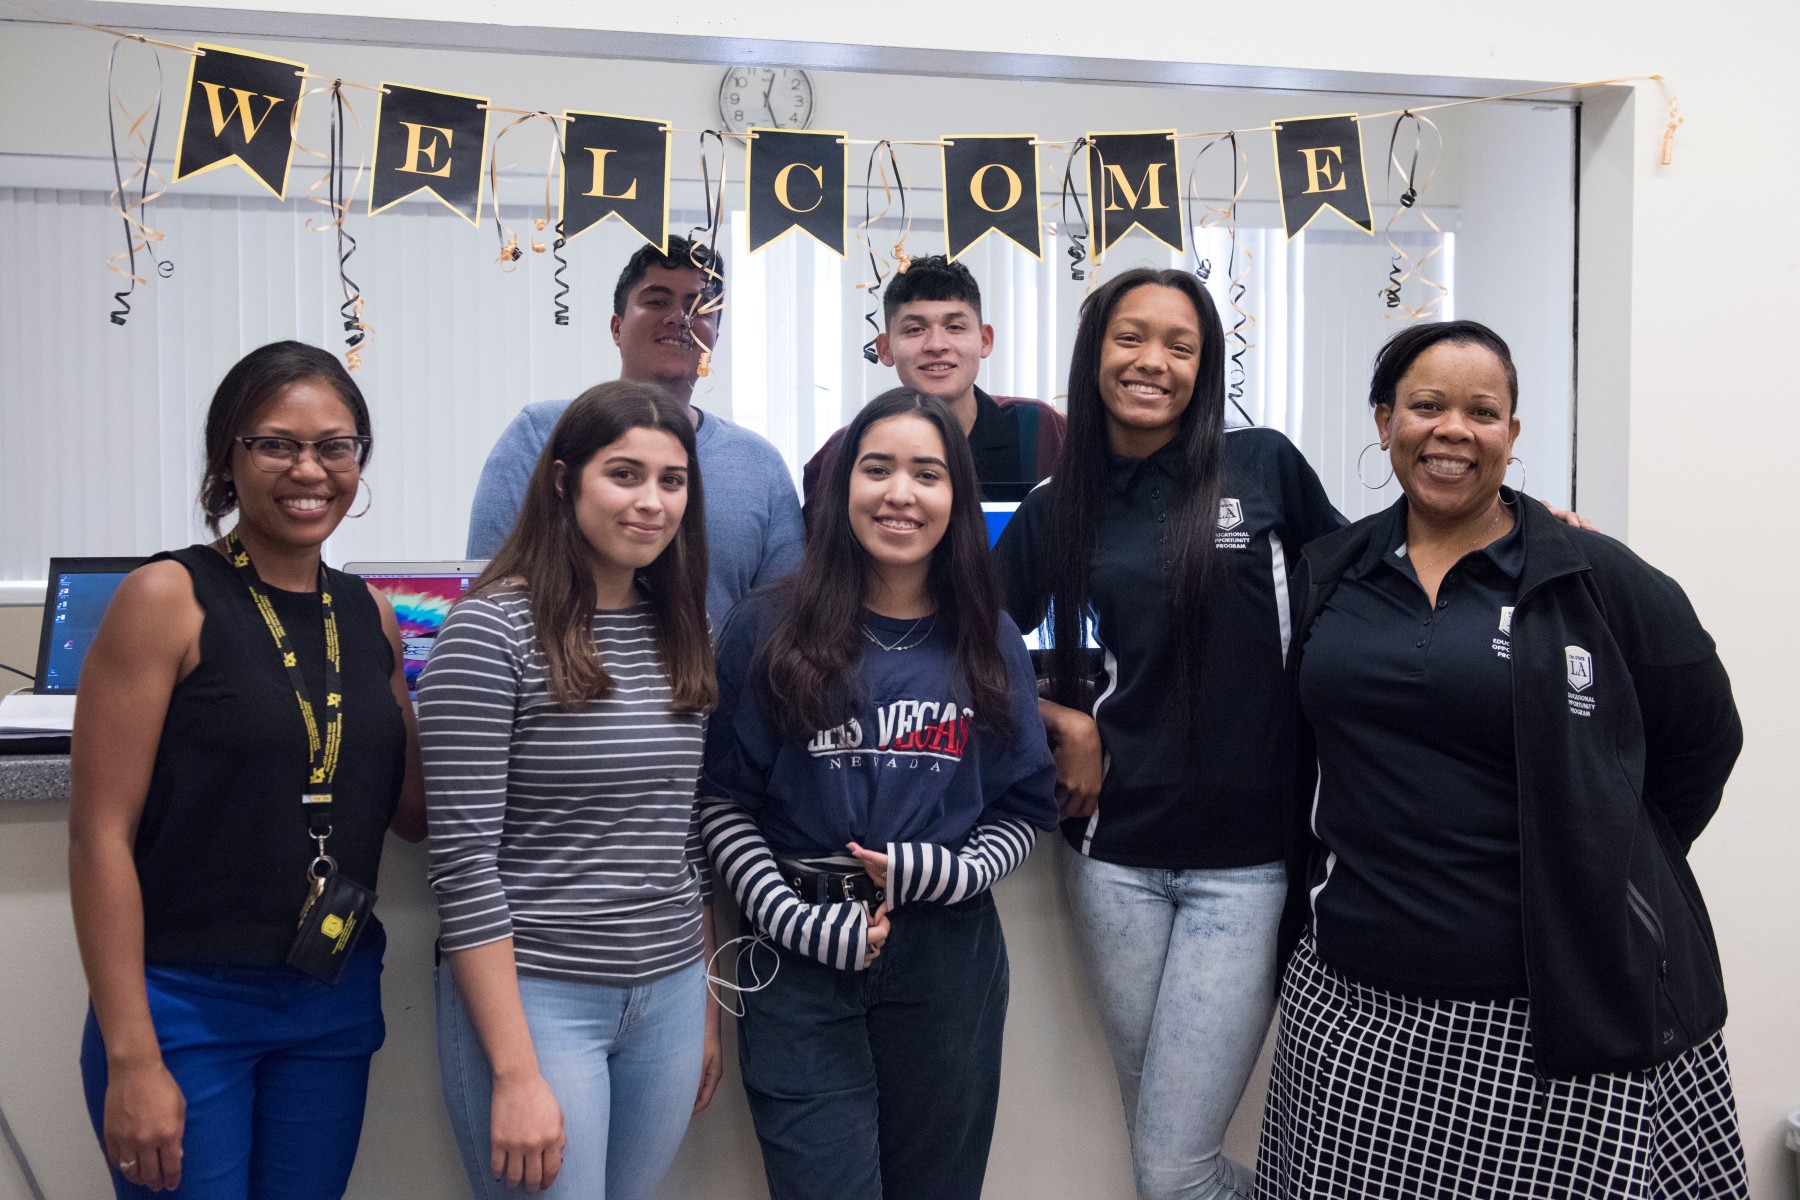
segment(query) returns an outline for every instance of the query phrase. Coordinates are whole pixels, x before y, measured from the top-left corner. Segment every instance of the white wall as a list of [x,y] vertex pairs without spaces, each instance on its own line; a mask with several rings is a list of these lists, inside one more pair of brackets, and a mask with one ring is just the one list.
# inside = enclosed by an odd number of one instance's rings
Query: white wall
[[[573,0],[535,0],[500,11],[483,0],[266,0],[248,10],[304,5],[309,11],[478,22],[501,18],[545,27],[634,29],[653,33],[1183,61],[1424,75],[1578,80],[1661,71],[1679,88],[1685,118],[1671,168],[1654,161],[1662,123],[1655,87],[1642,87],[1625,136],[1633,156],[1602,163],[1620,182],[1602,216],[1622,244],[1605,278],[1585,277],[1583,330],[1616,325],[1628,340],[1608,379],[1591,379],[1592,393],[1629,388],[1629,413],[1599,413],[1582,431],[1584,454],[1596,446],[1613,488],[1582,504],[1630,534],[1635,548],[1683,582],[1719,643],[1746,720],[1747,747],[1722,811],[1692,856],[1718,928],[1734,1010],[1728,1030],[1755,1196],[1794,1197],[1794,1168],[1779,1139],[1783,1113],[1800,1102],[1800,1039],[1792,1035],[1800,962],[1792,871],[1800,819],[1790,799],[1800,751],[1793,738],[1795,657],[1780,605],[1800,587],[1785,535],[1793,516],[1791,449],[1799,439],[1791,380],[1782,369],[1797,266],[1795,240],[1776,226],[1763,246],[1744,236],[1800,188],[1800,158],[1781,149],[1774,122],[1792,100],[1787,56],[1800,39],[1798,10],[1775,0],[1694,6],[1655,0],[1632,6],[1565,0],[1367,10],[1307,0],[1210,13],[1158,0],[1111,26],[1065,13],[925,0],[906,9],[822,3],[750,6],[715,0],[672,6],[594,6]],[[1112,1086],[1079,1019],[1072,1042],[1032,1022],[1020,963],[992,1195],[1123,1196]],[[73,1073],[71,994],[29,988],[25,971],[0,973],[0,1011],[39,1013],[51,1002],[67,1034],[61,1043],[1,1041],[0,1097],[18,1127],[42,1105],[56,1110],[20,1131],[30,1142],[66,1147],[76,1118],[65,1094]],[[66,977],[72,952],[58,904],[45,899],[57,880],[55,835],[12,826],[0,847],[0,962],[35,962],[44,975]],[[378,1124],[365,1143],[363,1171],[393,1171],[392,1180],[439,1178],[441,1147],[428,1133]],[[747,1177],[754,1161],[737,1125],[727,1149],[709,1141],[730,1118],[703,1120],[682,1170],[700,1170],[707,1154]],[[1007,917],[1017,945],[1031,921],[1053,911],[1037,864],[1009,893]],[[388,1053],[380,1070],[428,1069],[428,1045],[412,1037]],[[55,1196],[97,1195],[94,1170],[76,1163],[58,1178]],[[1047,932],[1040,965],[1065,996],[1069,975]],[[684,1195],[745,1195],[715,1178],[673,1185]],[[1031,1064],[1047,1067],[1027,1093],[1018,1088]],[[363,1189],[360,1196],[450,1193]],[[1752,217],[1734,207],[1747,198],[1758,205]]]

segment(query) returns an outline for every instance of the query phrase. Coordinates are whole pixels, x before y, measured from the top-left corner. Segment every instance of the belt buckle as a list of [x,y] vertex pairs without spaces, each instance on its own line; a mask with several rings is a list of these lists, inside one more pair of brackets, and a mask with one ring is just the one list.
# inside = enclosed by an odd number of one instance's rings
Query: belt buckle
[[856,900],[855,887],[856,878],[854,874],[846,873],[840,876],[841,882],[841,899],[846,902]]

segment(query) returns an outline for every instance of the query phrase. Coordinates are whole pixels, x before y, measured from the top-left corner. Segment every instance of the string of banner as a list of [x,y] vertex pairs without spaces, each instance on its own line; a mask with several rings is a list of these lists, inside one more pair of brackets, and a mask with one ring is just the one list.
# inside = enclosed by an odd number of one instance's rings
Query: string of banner
[[[124,326],[135,288],[150,284],[137,265],[142,254],[165,279],[174,269],[146,212],[169,184],[235,163],[278,199],[285,199],[295,151],[324,161],[324,172],[304,196],[326,212],[306,225],[336,237],[347,364],[355,370],[372,334],[363,293],[349,272],[357,244],[346,226],[367,175],[366,217],[375,217],[415,194],[428,192],[477,228],[490,201],[499,268],[511,272],[527,251],[553,254],[554,323],[569,324],[567,242],[612,217],[662,251],[668,246],[671,160],[676,133],[696,133],[707,215],[690,234],[693,262],[711,282],[691,315],[723,307],[723,277],[714,267],[725,208],[727,138],[743,141],[748,245],[753,254],[796,229],[841,256],[846,255],[851,147],[869,145],[862,219],[853,236],[870,260],[870,303],[893,273],[907,270],[911,218],[896,146],[936,147],[941,153],[944,235],[951,260],[994,233],[1041,260],[1046,236],[1065,238],[1070,278],[1090,285],[1108,249],[1135,228],[1185,254],[1191,241],[1185,220],[1226,235],[1224,294],[1232,309],[1231,394],[1240,391],[1255,318],[1245,306],[1252,255],[1238,233],[1238,207],[1251,178],[1245,134],[1270,133],[1279,202],[1289,240],[1327,211],[1373,237],[1377,223],[1364,165],[1361,123],[1388,119],[1385,186],[1396,198],[1382,228],[1391,257],[1379,294],[1390,318],[1412,321],[1438,312],[1448,288],[1432,277],[1446,235],[1424,205],[1444,142],[1428,111],[1638,81],[1665,82],[1657,75],[1591,81],[1369,114],[1345,113],[1276,120],[1260,128],[1194,133],[1167,130],[1095,132],[1061,142],[1029,135],[955,134],[922,141],[852,139],[847,132],[757,128],[742,134],[674,129],[667,121],[576,110],[557,112],[496,106],[488,97],[384,82],[375,86],[312,74],[303,63],[209,43],[184,46],[87,24],[116,38],[108,63],[108,112],[115,183],[110,202],[122,221],[126,247],[106,264],[125,280],[109,319]],[[165,182],[151,164],[161,126],[162,66],[158,55],[155,102],[133,109],[118,94],[115,69],[124,42],[185,53],[189,67],[172,177]],[[524,243],[501,216],[499,155],[502,141],[517,129],[541,124],[549,134],[542,214]],[[327,149],[314,150],[298,142],[301,102],[318,93],[328,97]],[[351,164],[349,126],[364,134],[349,90],[377,94],[370,151]],[[1063,152],[1060,196],[1042,206],[1039,149]],[[1199,189],[1203,167],[1231,178],[1223,203],[1206,202]],[[1660,161],[1669,165],[1680,112],[1670,95]],[[888,254],[874,243],[897,204],[900,231]],[[1182,186],[1178,146],[1199,141]],[[1406,233],[1423,236],[1431,248],[1415,255],[1399,244]],[[1214,267],[1195,244],[1194,271],[1208,283]],[[512,118],[492,131],[490,114]]]

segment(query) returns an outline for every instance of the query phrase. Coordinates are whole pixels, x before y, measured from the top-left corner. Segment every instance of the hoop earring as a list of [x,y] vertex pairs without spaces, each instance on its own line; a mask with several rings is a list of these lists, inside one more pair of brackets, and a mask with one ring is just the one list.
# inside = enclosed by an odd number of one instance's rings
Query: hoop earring
[[346,516],[351,519],[357,519],[363,517],[368,512],[373,500],[373,487],[367,483],[366,479],[359,478],[359,489],[367,488],[367,498],[361,510],[353,513],[347,513]]
[[1520,483],[1514,490],[1520,493],[1526,492],[1526,485],[1528,478],[1525,465],[1521,459],[1515,456],[1507,460],[1508,465],[1517,464],[1520,472]]
[[1363,470],[1363,465],[1368,451],[1379,447],[1384,452],[1388,450],[1386,446],[1378,441],[1373,441],[1364,447],[1358,458],[1357,469],[1359,480],[1364,488],[1370,490],[1380,490],[1392,481],[1393,475],[1392,465],[1390,461],[1387,477],[1379,483],[1371,485],[1367,482]]

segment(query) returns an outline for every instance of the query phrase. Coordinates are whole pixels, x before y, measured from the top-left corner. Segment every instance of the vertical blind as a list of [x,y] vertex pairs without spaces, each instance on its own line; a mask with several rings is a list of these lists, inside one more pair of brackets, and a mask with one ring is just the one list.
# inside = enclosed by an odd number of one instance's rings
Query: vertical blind
[[[342,351],[334,237],[306,228],[323,208],[266,198],[166,195],[151,208],[174,274],[137,291],[123,328],[106,320],[119,281],[102,263],[124,240],[103,192],[0,189],[0,235],[13,250],[0,315],[0,581],[41,579],[50,555],[144,554],[205,536],[196,505],[204,414],[218,379],[247,350],[288,337]],[[350,265],[374,328],[356,378],[372,405],[375,441],[369,515],[343,524],[327,549],[330,560],[460,558],[474,484],[494,438],[523,404],[573,395],[619,370],[609,330],[613,281],[638,237],[610,220],[568,245],[571,323],[552,323],[552,257],[528,252],[511,274],[500,270],[491,219],[478,229],[436,204],[407,204],[402,214],[350,221],[361,243]],[[1372,435],[1364,395],[1373,350],[1396,329],[1375,294],[1386,269],[1386,245],[1353,232],[1309,231],[1290,243],[1277,227],[1245,226],[1238,235],[1253,259],[1245,304],[1256,316],[1240,403],[1248,420],[1282,430],[1300,446],[1348,517],[1388,504],[1396,491],[1367,492],[1356,479],[1357,453]],[[855,246],[844,260],[796,234],[750,257],[741,212],[730,213],[729,300],[714,374],[698,383],[695,403],[767,435],[793,471],[868,398],[896,383],[893,371],[865,362],[868,262]],[[1061,401],[1068,350],[1087,281],[1073,281],[1055,244],[1041,262],[992,237],[964,257],[983,287],[984,315],[998,334],[980,381],[991,392]],[[1133,233],[1109,251],[1105,274],[1135,265],[1192,267],[1196,261]],[[1197,229],[1195,247],[1230,328],[1225,235]],[[916,256],[942,243],[931,221],[915,221],[908,248]],[[522,209],[505,215],[528,243],[532,213]],[[674,213],[672,228],[688,229],[696,214]]]

